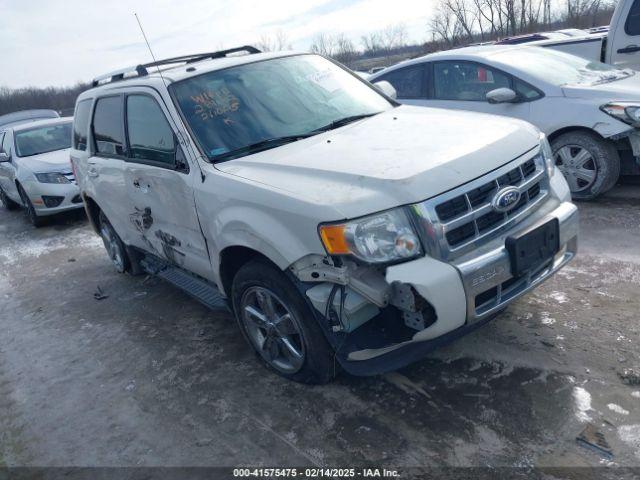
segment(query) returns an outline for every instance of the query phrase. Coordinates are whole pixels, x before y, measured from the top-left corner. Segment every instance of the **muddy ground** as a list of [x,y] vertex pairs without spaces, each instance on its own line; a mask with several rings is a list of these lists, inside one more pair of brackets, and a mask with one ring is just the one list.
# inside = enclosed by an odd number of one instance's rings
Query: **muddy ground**
[[[300,465],[345,466],[369,463],[384,466],[640,466],[640,385],[626,385],[620,375],[628,368],[640,368],[640,186],[628,185],[595,203],[579,204],[582,217],[580,257],[537,291],[522,298],[490,324],[412,366],[392,374],[369,378],[342,376],[329,386],[311,387],[288,382],[266,371],[256,360],[228,314],[214,314],[177,289],[155,279],[115,274],[99,240],[81,216],[66,217],[38,230],[30,226],[20,212],[0,212],[0,465],[75,466],[123,466]],[[579,446],[575,438],[589,422],[605,435],[613,453],[612,457]],[[99,286],[108,298],[96,301],[93,294]]]

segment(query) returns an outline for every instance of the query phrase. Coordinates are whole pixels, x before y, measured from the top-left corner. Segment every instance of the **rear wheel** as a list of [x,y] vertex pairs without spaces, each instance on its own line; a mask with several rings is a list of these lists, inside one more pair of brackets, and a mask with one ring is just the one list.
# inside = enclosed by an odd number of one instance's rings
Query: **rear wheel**
[[21,198],[26,211],[27,216],[30,222],[33,226],[37,228],[42,226],[45,224],[45,220],[43,217],[39,217],[29,197],[21,185],[17,185],[18,191]]
[[104,214],[100,211],[99,218],[99,222],[100,234],[110,259],[118,272],[123,273],[128,269],[130,262],[123,243],[118,235]]
[[336,368],[333,352],[308,306],[291,281],[284,273],[266,261],[254,260],[241,267],[234,278],[231,292],[234,312],[241,330],[247,340],[267,367],[286,378],[299,382],[311,384],[322,384],[334,379]]
[[610,142],[598,137],[595,133],[585,132],[570,132],[560,136],[552,142],[552,147],[556,164],[567,180],[572,194],[572,198],[580,200],[591,200],[611,189],[618,180],[620,173],[620,158],[615,146]]
[[9,198],[4,190],[0,187],[0,200],[5,208],[10,211],[18,209],[20,207],[19,203],[18,203],[14,201]]

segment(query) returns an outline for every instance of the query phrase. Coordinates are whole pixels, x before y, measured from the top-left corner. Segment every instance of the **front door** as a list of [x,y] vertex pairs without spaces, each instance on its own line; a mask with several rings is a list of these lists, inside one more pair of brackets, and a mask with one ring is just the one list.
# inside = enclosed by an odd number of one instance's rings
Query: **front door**
[[211,277],[211,266],[204,237],[201,231],[197,215],[193,189],[194,182],[202,180],[196,165],[191,165],[182,148],[177,141],[174,129],[169,122],[165,104],[153,89],[143,89],[138,92],[129,92],[125,98],[125,117],[128,145],[128,152],[125,169],[125,182],[128,194],[129,218],[137,233],[132,239],[132,244],[152,253],[173,264],[207,278]]

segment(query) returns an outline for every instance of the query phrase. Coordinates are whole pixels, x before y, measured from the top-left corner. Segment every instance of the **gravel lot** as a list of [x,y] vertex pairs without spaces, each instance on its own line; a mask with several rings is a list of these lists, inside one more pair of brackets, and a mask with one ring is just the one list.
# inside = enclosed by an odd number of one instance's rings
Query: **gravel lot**
[[[627,385],[620,376],[627,369],[640,369],[640,186],[625,185],[597,203],[580,203],[581,222],[580,256],[540,289],[522,298],[490,324],[412,366],[392,374],[368,378],[341,376],[331,386],[311,387],[291,383],[267,372],[257,361],[228,314],[214,314],[183,293],[157,279],[115,274],[100,242],[81,215],[67,217],[38,230],[31,227],[20,212],[0,211],[0,465],[109,466],[316,465],[342,467],[369,463],[381,466],[640,466],[640,385]],[[575,437],[591,422],[605,437],[614,453],[612,459],[578,445]],[[92,296],[99,285],[108,298],[98,301]]]

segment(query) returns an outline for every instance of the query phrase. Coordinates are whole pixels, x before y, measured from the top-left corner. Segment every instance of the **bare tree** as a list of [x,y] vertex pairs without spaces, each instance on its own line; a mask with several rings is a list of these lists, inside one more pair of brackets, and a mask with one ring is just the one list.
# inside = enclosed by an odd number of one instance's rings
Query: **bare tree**
[[0,115],[13,112],[27,109],[42,108],[55,110],[64,115],[72,115],[77,96],[90,86],[86,84],[78,84],[73,87],[58,88],[54,87],[40,88],[31,87],[16,89],[10,89],[6,87],[0,87]]
[[569,27],[585,28],[607,22],[612,14],[615,0],[564,0],[566,8],[565,12],[557,11],[554,19],[550,0],[439,0],[435,13],[431,20],[430,25],[434,40],[442,42],[449,47],[464,42],[481,41],[543,30],[553,25]]
[[336,38],[332,35],[321,32],[315,36],[313,40],[310,48],[312,52],[331,57],[333,56],[336,50],[337,44]]
[[437,5],[435,13],[431,20],[430,25],[436,41],[440,40],[444,42],[446,47],[450,48],[458,44],[462,35],[462,29],[457,18],[453,15],[452,15],[450,10],[443,2]]
[[399,24],[389,25],[378,34],[378,38],[382,40],[382,48],[389,52],[401,48],[406,45],[408,41],[408,37],[406,25],[403,23],[397,23]]
[[338,61],[348,66],[352,66],[353,61],[356,59],[359,53],[356,49],[354,43],[345,35],[341,33],[336,36],[335,39],[336,48],[334,58]]
[[272,34],[265,34],[261,35],[260,39],[256,44],[259,49],[266,52],[271,51],[276,51],[287,50],[292,48],[287,35],[283,30],[278,30]]

